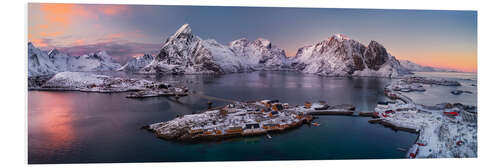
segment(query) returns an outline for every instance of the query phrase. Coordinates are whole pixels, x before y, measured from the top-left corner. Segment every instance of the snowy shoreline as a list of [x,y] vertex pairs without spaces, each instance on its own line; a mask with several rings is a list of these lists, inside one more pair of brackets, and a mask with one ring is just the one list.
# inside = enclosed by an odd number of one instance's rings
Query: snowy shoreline
[[126,97],[146,97],[169,96],[173,96],[180,97],[188,95],[188,89],[184,87],[180,87],[174,86],[169,83],[163,82],[150,81],[142,79],[135,79],[112,77],[104,75],[100,75],[83,72],[60,72],[53,76],[39,79],[33,78],[29,81],[28,90],[53,91],[76,91],[85,92],[108,93],[133,92]]
[[[477,157],[477,112],[475,106],[470,106],[457,103],[453,104],[449,103],[443,103],[432,106],[428,106],[417,104],[411,99],[398,92],[398,88],[390,85],[385,88],[385,95],[395,101],[395,103],[378,104],[375,110],[378,119],[369,120],[370,123],[378,123],[396,130],[402,130],[410,132],[417,133],[419,137],[413,146],[408,151],[407,158],[438,158],[461,157]],[[455,84],[444,84],[447,86],[455,86]],[[400,84],[396,81],[391,84],[395,83]]]

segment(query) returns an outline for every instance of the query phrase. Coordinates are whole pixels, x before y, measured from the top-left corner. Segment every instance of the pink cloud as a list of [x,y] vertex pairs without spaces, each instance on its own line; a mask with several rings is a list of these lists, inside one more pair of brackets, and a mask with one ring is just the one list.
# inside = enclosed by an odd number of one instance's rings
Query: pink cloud
[[106,15],[113,16],[128,10],[128,6],[124,5],[104,5],[99,8],[99,11]]

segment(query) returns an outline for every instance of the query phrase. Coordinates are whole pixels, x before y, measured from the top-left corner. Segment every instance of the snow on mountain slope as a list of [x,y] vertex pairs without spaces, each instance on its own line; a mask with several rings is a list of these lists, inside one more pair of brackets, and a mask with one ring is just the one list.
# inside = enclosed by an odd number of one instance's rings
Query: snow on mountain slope
[[61,71],[61,69],[65,69],[65,67],[57,66],[59,64],[65,64],[58,61],[62,61],[60,60],[59,55],[55,54],[53,51],[51,55],[52,59],[50,58],[48,53],[37,48],[30,42],[28,44],[28,76],[33,76],[48,75],[53,74],[59,71]]
[[401,65],[402,66],[410,71],[417,72],[458,72],[455,70],[440,68],[433,67],[420,65],[415,63],[408,60],[399,60]]
[[28,76],[34,76],[51,75],[59,72],[68,71],[112,71],[118,69],[120,66],[120,64],[114,62],[111,58],[107,53],[103,51],[86,55],[78,56],[70,56],[57,50],[58,49],[53,49],[47,52],[35,47],[30,41],[28,44]]
[[245,39],[238,40],[231,42],[229,46],[220,44],[213,39],[203,40],[199,37],[192,34],[191,29],[188,24],[184,24],[171,36],[168,39],[160,51],[160,52],[150,64],[140,70],[140,73],[163,73],[186,74],[218,74],[251,71],[265,69],[279,69],[283,65],[286,58],[283,50],[278,48],[273,48],[269,40],[261,39],[251,42]]
[[336,34],[331,37],[316,44],[303,47],[299,49],[296,56],[292,58],[291,63],[292,68],[305,73],[311,73],[326,76],[365,76],[388,77],[397,77],[409,73],[409,72],[400,65],[398,60],[389,54],[383,46],[375,41],[371,41],[369,45],[366,46],[341,34]]
[[410,73],[408,68],[403,67],[397,59],[389,54],[385,48],[376,41],[372,41],[366,46],[343,35],[337,34],[318,43],[300,48],[295,57],[287,58],[283,49],[275,47],[269,40],[259,38],[253,41],[244,38],[233,41],[227,45],[223,45],[212,39],[204,40],[193,34],[188,24],[183,24],[174,34],[168,38],[156,56],[147,55],[129,60],[124,66],[114,63],[106,52],[101,52],[80,56],[69,56],[56,50],[46,52],[38,49],[29,42],[29,75],[43,75],[52,74],[63,71],[110,71],[119,70],[150,74],[162,73],[169,74],[218,74],[264,70],[285,70],[289,69],[326,76],[359,76],[396,77]]
[[235,55],[241,59],[244,59],[246,67],[241,67],[250,70],[280,70],[288,67],[288,60],[283,49],[279,48],[273,47],[270,41],[266,39],[259,38],[254,41],[250,42],[247,38],[243,38],[230,42],[229,45],[230,49],[235,53]]
[[[177,32],[170,36],[161,49],[159,53],[151,63],[139,71],[142,73],[162,73],[185,74],[219,73],[223,73],[222,67],[215,63],[212,53],[203,43],[203,41],[198,37],[192,34],[189,25],[185,24],[178,29]],[[220,49],[220,54],[225,54]]]
[[152,62],[154,58],[151,54],[145,54],[142,56],[136,57],[131,59],[124,65],[117,70],[119,71],[138,71],[146,66]]
[[115,63],[108,54],[104,51],[100,51],[96,53],[92,53],[80,56],[70,56],[70,58],[68,64],[68,71],[114,71],[121,67],[120,63]]

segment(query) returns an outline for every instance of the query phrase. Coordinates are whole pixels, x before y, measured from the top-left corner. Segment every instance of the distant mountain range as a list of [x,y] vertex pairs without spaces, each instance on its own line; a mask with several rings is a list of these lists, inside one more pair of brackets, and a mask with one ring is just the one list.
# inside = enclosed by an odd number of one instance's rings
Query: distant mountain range
[[68,71],[113,71],[121,67],[121,65],[113,61],[109,55],[105,51],[101,51],[84,55],[78,56],[71,56],[65,53],[59,52],[56,48],[49,51],[44,51],[40,49],[35,47],[30,41],[28,44],[28,76],[52,75],[59,72]]
[[413,72],[459,72],[461,71],[455,70],[442,68],[438,68],[434,67],[420,65],[410,61],[406,60],[399,60],[400,64],[405,68]]
[[265,70],[292,70],[325,76],[364,76],[387,77],[397,77],[408,74],[414,71],[452,71],[444,69],[422,66],[406,60],[399,61],[395,57],[390,55],[384,47],[376,41],[372,41],[366,46],[343,35],[337,34],[317,43],[300,48],[295,56],[290,58],[286,57],[284,50],[275,46],[268,40],[261,38],[251,41],[245,38],[239,39],[231,42],[227,45],[223,45],[212,39],[204,40],[193,34],[189,25],[185,24],[178,29],[173,35],[169,37],[157,55],[146,54],[138,57],[132,58],[123,66],[117,63],[104,51],[78,56],[70,56],[55,49],[48,51],[43,51],[35,47],[32,43],[28,43],[28,76],[49,75],[65,71],[126,71],[147,74],[155,74],[159,73],[170,74],[219,74]]

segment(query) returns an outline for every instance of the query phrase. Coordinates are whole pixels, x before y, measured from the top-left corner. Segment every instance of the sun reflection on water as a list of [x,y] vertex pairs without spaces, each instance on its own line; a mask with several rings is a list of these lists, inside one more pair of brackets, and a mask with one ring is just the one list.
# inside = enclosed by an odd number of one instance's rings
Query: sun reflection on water
[[74,114],[72,112],[72,107],[74,102],[69,98],[65,97],[66,95],[62,93],[55,93],[39,92],[43,96],[38,96],[41,98],[34,99],[30,99],[30,102],[36,103],[38,107],[29,108],[30,112],[33,111],[33,113],[38,115],[37,116],[33,116],[35,120],[30,120],[29,124],[31,128],[29,133],[35,133],[42,134],[43,138],[37,138],[34,140],[41,140],[44,146],[54,150],[63,149],[68,146],[73,141],[75,137],[73,125],[74,118]]

